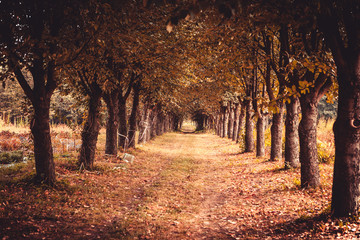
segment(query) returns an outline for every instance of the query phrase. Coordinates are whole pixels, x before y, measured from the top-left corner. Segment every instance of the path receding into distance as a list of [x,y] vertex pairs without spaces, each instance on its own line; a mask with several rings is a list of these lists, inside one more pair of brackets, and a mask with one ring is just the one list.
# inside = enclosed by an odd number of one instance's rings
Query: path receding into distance
[[121,215],[116,221],[121,224],[121,236],[125,238],[156,239],[275,239],[311,237],[308,233],[303,233],[294,225],[296,220],[309,213],[320,212],[328,204],[329,196],[325,194],[323,200],[312,200],[308,192],[300,190],[298,186],[300,177],[299,170],[282,171],[283,162],[270,162],[263,158],[256,159],[253,154],[241,154],[238,145],[227,139],[222,139],[212,134],[168,133],[142,146],[134,153],[137,157],[134,163],[129,170],[128,182],[130,190],[126,193],[117,193],[128,196]]

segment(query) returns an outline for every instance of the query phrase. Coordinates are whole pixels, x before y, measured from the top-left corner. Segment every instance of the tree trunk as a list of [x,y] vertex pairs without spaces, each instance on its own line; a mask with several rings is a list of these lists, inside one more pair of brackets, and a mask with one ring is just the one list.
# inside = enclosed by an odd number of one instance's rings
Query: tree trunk
[[152,139],[156,137],[157,133],[156,128],[157,130],[158,120],[158,112],[156,108],[152,110],[151,115],[152,116],[151,119],[150,137],[150,139]]
[[234,114],[234,118],[233,131],[232,140],[235,141],[237,140],[238,133],[239,127],[239,103],[235,103]]
[[337,118],[333,127],[335,138],[335,156],[334,173],[332,193],[332,202],[331,206],[334,217],[344,217],[358,214],[360,207],[359,203],[360,195],[360,120],[360,54],[357,54],[356,64],[350,66],[348,71],[338,68],[339,94]]
[[260,114],[257,121],[257,133],[256,156],[259,157],[263,157],[265,154],[265,127],[266,117],[264,114]]
[[139,83],[136,83],[133,88],[134,92],[133,99],[133,104],[131,114],[129,120],[129,132],[128,136],[129,140],[129,147],[135,148],[136,125],[137,125],[137,114],[139,103],[140,91],[140,87]]
[[142,115],[141,120],[139,126],[139,133],[138,144],[141,144],[146,142],[148,138],[147,139],[148,129],[150,125],[149,120],[150,120],[150,116],[149,105],[147,102],[144,106]]
[[296,168],[300,166],[299,155],[299,134],[298,130],[299,124],[299,111],[298,113],[299,105],[299,99],[293,96],[290,103],[286,103],[286,109],[285,132],[285,169]]
[[53,156],[53,152],[50,133],[50,124],[49,115],[50,101],[50,97],[40,97],[38,94],[33,101],[34,113],[34,117],[31,123],[31,132],[33,136],[34,144],[35,164],[36,172],[36,176],[35,178],[36,182],[42,182],[46,183],[50,185],[54,184],[56,179],[55,174],[55,168]]
[[162,109],[160,105],[158,105],[157,110],[157,117],[156,128],[155,126],[156,130],[156,135],[159,136],[163,134],[163,123],[164,119],[163,119],[164,117],[162,111]]
[[225,119],[226,111],[226,107],[222,106],[221,107],[221,111],[220,126],[221,126],[220,131],[220,137],[223,137],[221,138],[225,137]]
[[229,103],[228,111],[229,113],[228,130],[228,138],[232,139],[233,133],[234,117],[234,111],[233,104],[231,103]]
[[50,131],[50,118],[49,113],[51,97],[57,86],[57,80],[55,77],[55,71],[54,62],[50,61],[44,70],[44,63],[41,55],[33,60],[33,65],[29,70],[33,79],[33,87],[30,86],[25,77],[16,60],[11,58],[7,59],[9,65],[13,71],[14,75],[25,94],[31,102],[34,109],[34,115],[30,125],[31,132],[33,136],[34,144],[35,167],[36,171],[35,181],[39,183],[45,183],[51,185],[55,183],[56,179],[52,145]]
[[253,152],[255,147],[253,133],[253,128],[254,128],[252,119],[253,115],[251,107],[251,102],[250,100],[246,100],[245,102],[246,110],[246,116],[245,135],[245,152]]
[[219,136],[219,123],[218,119],[219,115],[217,112],[215,115],[215,121],[214,130],[216,135]]
[[79,166],[83,165],[84,169],[92,170],[95,158],[97,140],[100,129],[100,115],[99,111],[101,106],[101,89],[96,83],[92,83],[92,95],[90,96],[89,105],[88,116],[81,135],[82,139],[82,143],[80,151],[79,162]]
[[282,134],[283,122],[284,104],[281,102],[282,103],[278,103],[278,112],[273,114],[272,124],[271,129],[271,148],[270,161],[276,161],[281,159],[282,157]]
[[317,119],[318,113],[317,102],[316,97],[313,97],[313,94],[309,94],[300,96],[300,101],[302,114],[302,118],[299,125],[300,149],[301,176],[301,188],[312,188],[316,187],[320,185],[320,179],[318,162],[317,145]]
[[106,137],[105,154],[117,155],[117,149],[118,145],[117,141],[118,137],[119,119],[119,112],[118,99],[119,91],[115,90],[110,93],[104,94],[104,99],[107,106],[108,117],[106,125]]
[[172,118],[172,130],[175,131],[179,131],[179,127],[181,119],[179,116],[174,114]]
[[147,127],[145,137],[146,135],[145,140],[146,142],[150,140],[151,138],[152,125],[153,111],[150,107],[150,105],[148,111],[148,116]]
[[229,120],[230,112],[229,112],[230,110],[229,103],[227,103],[227,107],[225,108],[224,123],[224,136],[225,138],[229,136]]
[[128,136],[127,117],[126,98],[119,94],[119,135],[118,146],[123,149],[127,147],[128,141]]
[[239,143],[241,136],[242,136],[244,123],[246,110],[245,112],[246,108],[244,105],[245,104],[240,104],[241,110],[240,108],[239,122],[236,138],[236,143]]

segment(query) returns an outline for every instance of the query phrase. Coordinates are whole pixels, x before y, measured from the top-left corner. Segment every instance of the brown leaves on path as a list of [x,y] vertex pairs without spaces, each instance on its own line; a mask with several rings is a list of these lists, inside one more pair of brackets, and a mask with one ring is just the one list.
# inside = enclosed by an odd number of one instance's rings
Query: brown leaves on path
[[252,153],[240,154],[238,146],[227,139],[222,139],[210,134],[192,134],[168,133],[132,151],[136,157],[133,164],[128,164],[116,159],[105,157],[100,154],[96,162],[96,170],[92,172],[78,172],[73,161],[68,159],[57,159],[58,187],[48,189],[42,186],[35,186],[25,181],[5,181],[2,177],[0,192],[0,239],[173,239],[314,239],[343,237],[355,237],[358,230],[357,223],[342,224],[320,216],[328,208],[330,199],[332,167],[328,165],[321,165],[323,187],[313,190],[303,190],[299,188],[300,180],[299,169],[284,171],[282,162],[270,162],[265,159],[256,159]]

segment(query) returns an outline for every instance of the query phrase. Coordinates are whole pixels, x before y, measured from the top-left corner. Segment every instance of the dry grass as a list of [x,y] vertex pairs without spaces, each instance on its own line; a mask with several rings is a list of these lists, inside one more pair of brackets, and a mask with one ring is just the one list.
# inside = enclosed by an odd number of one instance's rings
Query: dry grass
[[0,132],[7,131],[16,133],[21,134],[30,132],[29,127],[16,125],[12,124],[5,124],[5,123],[1,117],[0,119]]
[[[355,236],[358,227],[357,223],[340,224],[326,217],[318,217],[329,208],[331,187],[332,165],[326,163],[320,166],[323,187],[313,190],[303,190],[299,188],[300,178],[299,168],[287,171],[282,170],[283,162],[269,162],[264,158],[255,158],[253,154],[239,154],[239,146],[227,139],[222,139],[210,134],[196,134],[168,133],[130,152],[137,157],[132,165],[123,162],[116,158],[106,157],[100,150],[96,162],[96,170],[92,172],[79,172],[76,166],[76,152],[56,160],[58,185],[54,188],[33,185],[29,180],[33,170],[33,162],[14,169],[0,170],[0,239],[19,239],[23,238],[38,239],[147,239],[312,239]],[[101,131],[99,147],[104,143],[104,132]]]

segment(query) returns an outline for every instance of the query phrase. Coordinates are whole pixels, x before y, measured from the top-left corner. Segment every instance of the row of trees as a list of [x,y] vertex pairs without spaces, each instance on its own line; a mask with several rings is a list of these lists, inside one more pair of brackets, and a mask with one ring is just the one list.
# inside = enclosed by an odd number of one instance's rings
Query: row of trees
[[[286,156],[290,163],[296,165],[297,153],[297,142],[296,134],[299,133],[300,145],[301,180],[303,187],[315,187],[320,184],[316,148],[316,123],[318,112],[318,104],[323,95],[331,88],[338,88],[333,85],[335,78],[338,82],[339,105],[337,118],[334,127],[336,150],[332,205],[332,211],[335,216],[344,216],[348,214],[357,214],[359,207],[358,197],[359,193],[358,151],[359,147],[358,132],[358,96],[360,47],[359,34],[359,1],[320,0],[316,1],[285,1],[228,1],[204,4],[200,1],[186,8],[186,12],[190,15],[214,6],[223,14],[230,29],[224,36],[231,34],[230,40],[236,44],[226,45],[227,55],[235,47],[234,52],[241,53],[230,60],[224,59],[229,63],[223,71],[230,70],[230,75],[235,75],[243,89],[235,89],[234,93],[240,92],[246,109],[250,109],[251,101],[258,120],[258,134],[261,134],[262,119],[265,112],[262,106],[265,91],[267,95],[266,104],[272,115],[271,140],[271,159],[278,159],[281,153],[281,126],[284,106],[287,110],[286,127]],[[173,30],[179,19],[186,15],[180,9],[174,20],[168,21],[168,29]],[[297,132],[298,113],[297,104],[301,105],[302,118]],[[247,150],[251,150],[251,139],[247,139]],[[228,116],[225,111],[221,118],[225,120]],[[225,40],[219,41],[219,46],[224,44]],[[226,122],[220,128],[226,129]]]
[[[107,108],[107,127],[106,152],[113,155],[118,145],[123,146],[126,138],[122,137],[117,142],[117,132],[131,140],[138,124],[140,128],[140,140],[150,135],[158,128],[158,133],[170,128],[176,129],[187,112],[197,121],[198,130],[203,129],[205,123],[221,123],[216,131],[223,136],[228,135],[236,140],[242,121],[227,121],[240,116],[245,117],[245,129],[250,132],[254,113],[257,120],[258,141],[262,139],[265,119],[272,114],[271,139],[271,160],[281,159],[281,143],[283,117],[286,106],[286,158],[287,166],[297,165],[301,161],[302,187],[317,187],[320,183],[317,163],[316,132],[317,106],[321,98],[329,89],[334,88],[328,98],[336,96],[335,78],[339,84],[339,100],[338,117],[335,124],[336,152],[332,209],[335,216],[343,216],[357,213],[360,178],[358,170],[359,129],[358,98],[360,89],[359,66],[359,2],[355,0],[346,2],[334,0],[300,1],[242,1],[238,0],[218,1],[184,1],[180,2],[156,1],[81,1],[18,1],[0,1],[0,62],[2,79],[14,78],[19,83],[34,109],[33,119],[30,125],[33,136],[37,178],[51,184],[55,181],[49,122],[50,100],[55,90],[73,94],[74,98],[86,103],[88,112],[82,135],[83,144],[78,161],[88,168],[92,167],[99,128],[99,108],[103,98]],[[297,148],[298,104],[301,105],[302,117],[299,126],[300,152]],[[246,134],[246,151],[254,150],[250,134]],[[132,108],[127,118],[126,104],[131,97]],[[181,19],[188,19],[176,27]],[[140,105],[142,115],[137,117]],[[262,143],[258,142],[260,156]]]
[[[170,12],[171,6],[159,4],[153,9],[147,10],[146,6],[131,1],[122,3],[101,1],[59,1],[55,3],[51,1],[2,1],[0,26],[1,30],[0,42],[1,72],[4,87],[12,79],[16,79],[31,103],[34,112],[30,126],[33,137],[37,180],[51,184],[55,183],[55,172],[50,133],[49,116],[51,99],[56,89],[63,95],[69,94],[86,108],[87,113],[81,137],[82,143],[78,162],[88,169],[93,167],[97,138],[100,128],[100,109],[103,99],[106,104],[107,118],[106,154],[116,154],[119,146],[135,146],[135,133],[138,122],[139,105],[143,108],[141,125],[140,141],[144,141],[163,132],[178,126],[181,117],[168,101],[178,84],[173,79],[181,67],[180,61],[168,65],[158,64],[170,58],[174,61],[183,55],[171,52],[176,46],[176,36],[172,37],[165,32],[158,29],[166,23],[161,11]],[[132,103],[129,118],[127,106],[128,102]],[[169,70],[174,73],[165,75]],[[149,21],[157,24],[148,25]],[[165,43],[174,43],[169,46]]]

